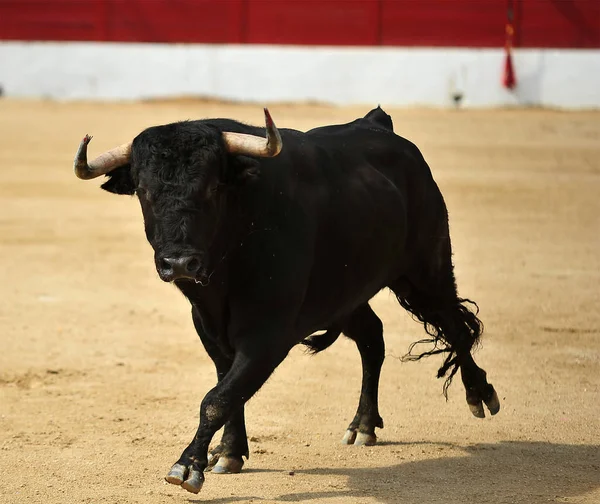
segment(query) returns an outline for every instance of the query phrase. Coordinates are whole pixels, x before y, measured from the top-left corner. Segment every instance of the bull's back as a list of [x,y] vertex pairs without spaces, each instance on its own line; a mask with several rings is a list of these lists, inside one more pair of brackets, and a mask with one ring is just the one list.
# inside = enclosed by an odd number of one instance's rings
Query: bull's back
[[[284,275],[295,283],[294,289],[301,291],[302,304],[297,314],[298,332],[306,334],[325,327],[348,314],[405,273],[410,268],[413,237],[420,226],[413,217],[419,213],[419,203],[415,195],[431,195],[432,178],[428,168],[416,146],[380,124],[363,118],[346,125],[317,128],[306,133],[281,129],[284,147],[279,157],[262,160],[263,175],[259,201],[273,201],[271,213],[279,224],[261,226],[280,229],[276,235],[265,235],[265,239],[282,241],[282,249],[293,247],[285,256],[289,259],[282,268],[286,271],[294,270],[296,275]],[[302,243],[302,253],[296,255],[299,239]]]

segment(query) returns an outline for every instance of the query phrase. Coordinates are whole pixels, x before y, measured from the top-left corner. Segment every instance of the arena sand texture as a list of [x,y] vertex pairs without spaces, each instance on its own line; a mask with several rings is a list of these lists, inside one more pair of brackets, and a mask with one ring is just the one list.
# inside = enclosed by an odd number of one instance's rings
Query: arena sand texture
[[[175,288],[158,280],[136,200],[101,192],[98,181],[81,182],[72,173],[72,158],[83,134],[94,134],[90,155],[128,140],[147,126],[183,119],[222,116],[262,124],[261,105],[236,105],[197,101],[102,104],[1,100],[0,105],[0,298],[0,503],[163,503],[186,502],[236,503],[255,502],[462,504],[600,503],[600,114],[550,111],[447,111],[390,109],[397,132],[418,144],[428,161],[449,206],[459,294],[477,300],[487,330],[476,358],[498,391],[503,407],[496,417],[478,420],[469,413],[460,379],[451,386],[448,403],[442,397],[442,382],[434,377],[442,357],[436,356],[415,364],[398,360],[424,332],[385,290],[371,304],[384,321],[387,347],[379,401],[386,428],[378,431],[380,444],[374,447],[341,446],[340,441],[356,409],[360,385],[360,360],[352,342],[343,338],[321,355],[310,357],[297,347],[246,408],[251,457],[240,475],[209,475],[198,497],[162,480],[196,430],[199,400],[215,384],[215,371],[192,326],[188,304]],[[271,105],[270,109],[278,126],[302,129],[351,120],[366,113],[370,107],[335,108],[322,106]]]

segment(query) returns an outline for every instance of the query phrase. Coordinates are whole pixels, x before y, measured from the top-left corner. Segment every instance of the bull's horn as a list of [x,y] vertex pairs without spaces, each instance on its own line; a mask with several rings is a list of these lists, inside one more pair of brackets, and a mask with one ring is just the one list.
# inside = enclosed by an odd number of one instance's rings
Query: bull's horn
[[74,161],[74,170],[77,177],[86,180],[92,179],[109,172],[118,167],[126,164],[130,162],[132,142],[126,143],[101,154],[89,163],[87,161],[87,146],[93,137],[86,135],[81,142],[77,151]]
[[272,119],[268,109],[264,108],[267,139],[252,135],[229,132],[223,132],[223,136],[228,152],[235,154],[244,154],[259,157],[273,157],[279,154],[283,146],[280,134]]

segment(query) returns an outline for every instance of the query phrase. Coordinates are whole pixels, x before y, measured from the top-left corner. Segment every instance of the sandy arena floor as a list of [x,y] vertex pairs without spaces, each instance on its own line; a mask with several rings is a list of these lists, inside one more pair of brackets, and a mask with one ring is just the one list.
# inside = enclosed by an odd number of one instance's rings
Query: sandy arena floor
[[[65,104],[3,100],[0,104],[0,299],[0,503],[144,503],[203,502],[220,503],[271,502],[423,504],[504,503],[600,503],[600,113],[570,113],[547,111],[469,111],[391,110],[396,131],[420,146],[448,202],[460,294],[478,301],[487,332],[476,358],[499,393],[503,407],[497,416],[480,421],[470,415],[459,379],[452,385],[448,403],[442,396],[442,382],[433,378],[442,358],[436,357],[417,363],[399,362],[409,344],[425,334],[386,291],[371,303],[385,323],[387,349],[379,400],[386,427],[379,432],[380,446],[364,448],[341,446],[340,440],[356,409],[360,385],[360,361],[352,342],[342,339],[324,354],[310,358],[297,348],[246,408],[251,457],[241,475],[209,475],[198,497],[162,480],[196,430],[199,401],[215,382],[215,372],[195,333],[184,297],[157,278],[136,200],[99,191],[99,181],[82,182],[72,174],[72,159],[82,134],[94,134],[90,155],[128,140],[147,126],[179,119],[224,116],[261,124],[262,108],[190,101],[128,104]],[[369,109],[287,105],[270,107],[278,126],[301,128],[352,120]]]

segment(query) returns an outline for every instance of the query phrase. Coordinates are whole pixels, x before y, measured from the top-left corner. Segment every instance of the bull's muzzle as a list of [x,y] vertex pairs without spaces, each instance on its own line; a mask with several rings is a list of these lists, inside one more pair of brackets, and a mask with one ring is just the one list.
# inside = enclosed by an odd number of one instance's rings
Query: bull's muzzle
[[163,281],[168,282],[181,279],[188,279],[196,281],[198,283],[203,283],[205,270],[203,267],[203,255],[199,253],[181,256],[162,257],[156,260],[158,274]]

